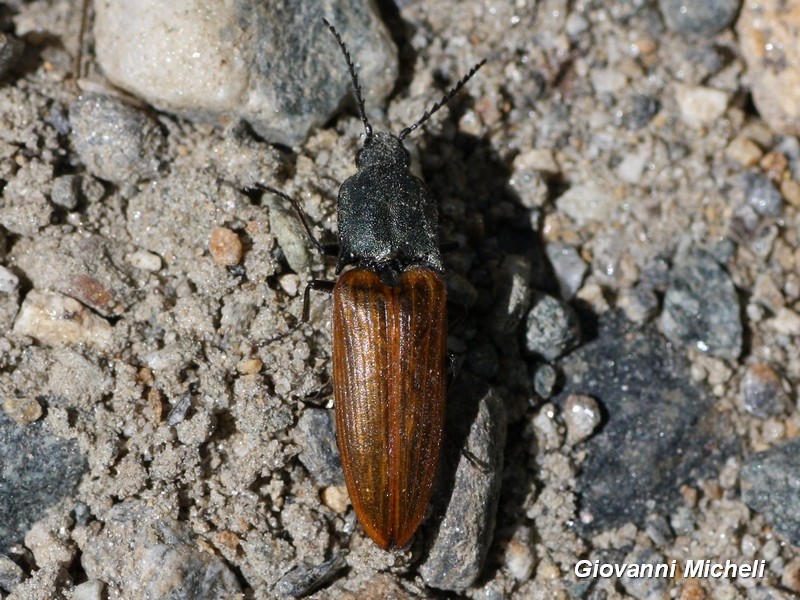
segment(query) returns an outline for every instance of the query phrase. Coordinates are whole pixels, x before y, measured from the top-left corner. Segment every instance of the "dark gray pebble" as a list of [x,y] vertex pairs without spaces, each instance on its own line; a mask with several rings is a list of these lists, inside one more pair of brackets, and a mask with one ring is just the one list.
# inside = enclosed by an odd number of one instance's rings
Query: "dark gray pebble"
[[781,378],[771,366],[761,363],[757,363],[747,367],[741,382],[740,389],[741,400],[746,411],[759,418],[766,418],[785,414],[789,408],[789,399],[783,387]]
[[2,464],[0,482],[0,548],[4,548],[13,543],[21,541],[32,524],[43,516],[48,508],[74,493],[87,467],[85,459],[80,453],[76,442],[63,440],[49,434],[41,421],[19,427],[0,410],[0,454]]
[[752,172],[745,175],[746,197],[748,202],[759,215],[766,217],[778,217],[782,214],[783,208],[783,199],[782,195],[769,178],[762,173],[758,172]]
[[659,0],[659,6],[666,25],[670,30],[685,36],[706,36],[715,34],[730,26],[739,11],[741,0],[705,0],[701,2],[686,0]]
[[538,293],[533,297],[532,306],[527,316],[525,340],[525,345],[528,352],[549,361],[554,360],[567,352],[576,346],[580,339],[580,325],[577,315],[570,305],[552,296]]
[[697,250],[677,262],[670,275],[670,282],[664,298],[664,304],[660,325],[662,331],[669,339],[682,346],[696,348],[711,355],[732,360],[739,357],[742,347],[742,327],[738,297],[733,282],[728,274],[707,251]]
[[500,491],[506,430],[506,413],[502,399],[487,385],[463,373],[455,382],[449,394],[448,404],[446,445],[447,467],[444,472],[451,475],[441,479],[434,495],[434,515],[441,515],[424,527],[429,532],[433,532],[426,557],[420,567],[420,573],[427,585],[444,590],[462,590],[472,585],[480,573],[493,537],[495,518]]
[[338,554],[329,560],[311,567],[301,566],[296,567],[281,579],[277,587],[279,592],[285,596],[289,596],[297,598],[310,595],[330,581],[348,565],[343,554]]
[[578,480],[582,529],[592,532],[610,529],[632,521],[642,526],[649,513],[669,514],[680,501],[679,487],[697,476],[714,473],[724,458],[735,451],[735,442],[727,429],[730,425],[713,409],[714,401],[704,389],[692,384],[686,359],[650,326],[636,330],[619,314],[611,314],[601,321],[597,338],[566,357],[560,363],[565,379],[565,388],[555,400],[561,406],[571,394],[584,394],[597,399],[605,411],[603,425],[585,445],[587,457]]
[[73,134],[73,142],[81,160],[90,172],[100,178],[117,183],[149,178],[157,174],[159,163],[158,154],[165,141],[158,124],[141,111],[113,97],[96,94],[87,94],[80,97],[70,105],[69,116]]
[[301,415],[295,430],[301,450],[299,457],[302,464],[307,468],[313,479],[319,485],[326,486],[344,484],[341,462],[336,440],[333,415],[328,409],[307,409]]
[[622,124],[629,130],[637,130],[641,129],[647,125],[659,111],[661,107],[660,102],[654,97],[641,94],[635,94],[626,102],[623,108]]
[[755,454],[748,458],[743,465],[740,474],[742,495],[745,502],[751,509],[764,515],[768,522],[794,545],[800,545],[800,439],[793,438],[764,452]]
[[485,342],[472,345],[466,359],[465,365],[468,370],[475,375],[488,380],[497,375],[499,368],[499,360],[497,351],[491,343]]

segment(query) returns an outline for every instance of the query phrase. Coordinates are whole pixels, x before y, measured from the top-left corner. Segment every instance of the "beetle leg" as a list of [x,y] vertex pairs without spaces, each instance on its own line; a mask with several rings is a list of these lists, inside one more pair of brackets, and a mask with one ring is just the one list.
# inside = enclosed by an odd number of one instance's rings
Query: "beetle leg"
[[304,296],[302,316],[302,323],[308,322],[310,309],[310,294],[311,290],[320,291],[330,294],[333,290],[335,283],[330,281],[322,280],[311,280],[307,285],[304,292]]

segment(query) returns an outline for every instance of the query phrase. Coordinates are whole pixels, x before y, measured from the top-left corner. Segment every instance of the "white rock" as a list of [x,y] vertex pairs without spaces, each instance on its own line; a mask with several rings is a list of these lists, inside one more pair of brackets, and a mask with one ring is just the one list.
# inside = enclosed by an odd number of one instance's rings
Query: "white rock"
[[17,289],[19,281],[18,277],[11,271],[4,266],[0,266],[0,293],[11,294]]
[[27,294],[14,323],[13,329],[16,333],[29,336],[48,346],[65,346],[83,344],[103,350],[110,348],[112,341],[112,326],[102,318],[91,311],[75,299],[55,292],[34,289]]
[[788,335],[800,335],[800,315],[789,308],[781,307],[777,312],[774,318],[769,319],[767,322],[770,327],[779,334]]
[[557,208],[569,216],[577,225],[582,226],[594,221],[603,221],[608,219],[614,211],[616,203],[611,195],[600,187],[594,184],[589,183],[576,185],[570,188],[556,200]]
[[130,265],[138,269],[152,272],[156,272],[160,270],[162,266],[161,258],[156,254],[143,250],[139,250],[127,255],[126,258]]
[[700,86],[691,86],[683,84],[675,84],[675,95],[683,121],[691,127],[698,128],[710,125],[717,119],[723,115],[729,103],[729,97],[727,93],[716,89]]

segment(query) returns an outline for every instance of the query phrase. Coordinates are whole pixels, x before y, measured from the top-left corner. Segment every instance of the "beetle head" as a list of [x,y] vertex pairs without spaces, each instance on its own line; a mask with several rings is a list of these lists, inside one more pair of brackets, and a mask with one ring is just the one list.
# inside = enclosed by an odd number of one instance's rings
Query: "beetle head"
[[378,132],[367,138],[356,156],[356,164],[359,169],[375,165],[396,165],[407,168],[410,162],[410,156],[408,151],[398,137],[388,132]]

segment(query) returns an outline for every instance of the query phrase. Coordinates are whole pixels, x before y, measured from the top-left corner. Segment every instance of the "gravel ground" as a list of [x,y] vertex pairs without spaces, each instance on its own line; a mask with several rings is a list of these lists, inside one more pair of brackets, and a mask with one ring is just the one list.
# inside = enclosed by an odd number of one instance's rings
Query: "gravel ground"
[[[74,77],[81,7],[67,0],[8,0],[0,7],[0,598],[382,598],[783,599],[800,594],[800,343],[800,4],[794,0],[680,2],[672,0],[441,2],[234,3],[94,2],[81,77]],[[342,479],[332,420],[329,298],[313,294],[309,322],[301,323],[303,289],[308,279],[334,279],[334,264],[317,256],[287,202],[254,187],[265,183],[295,196],[323,241],[335,240],[337,187],[351,174],[364,129],[353,108],[345,63],[320,17],[335,23],[359,65],[369,116],[376,128],[397,132],[415,121],[481,58],[488,61],[460,95],[405,141],[440,208],[440,239],[459,245],[445,256],[451,322],[448,343],[454,365],[443,459],[428,517],[408,550],[384,553],[365,537],[352,511]],[[603,563],[766,562],[762,578],[642,577],[577,577],[574,565],[582,559]]]

